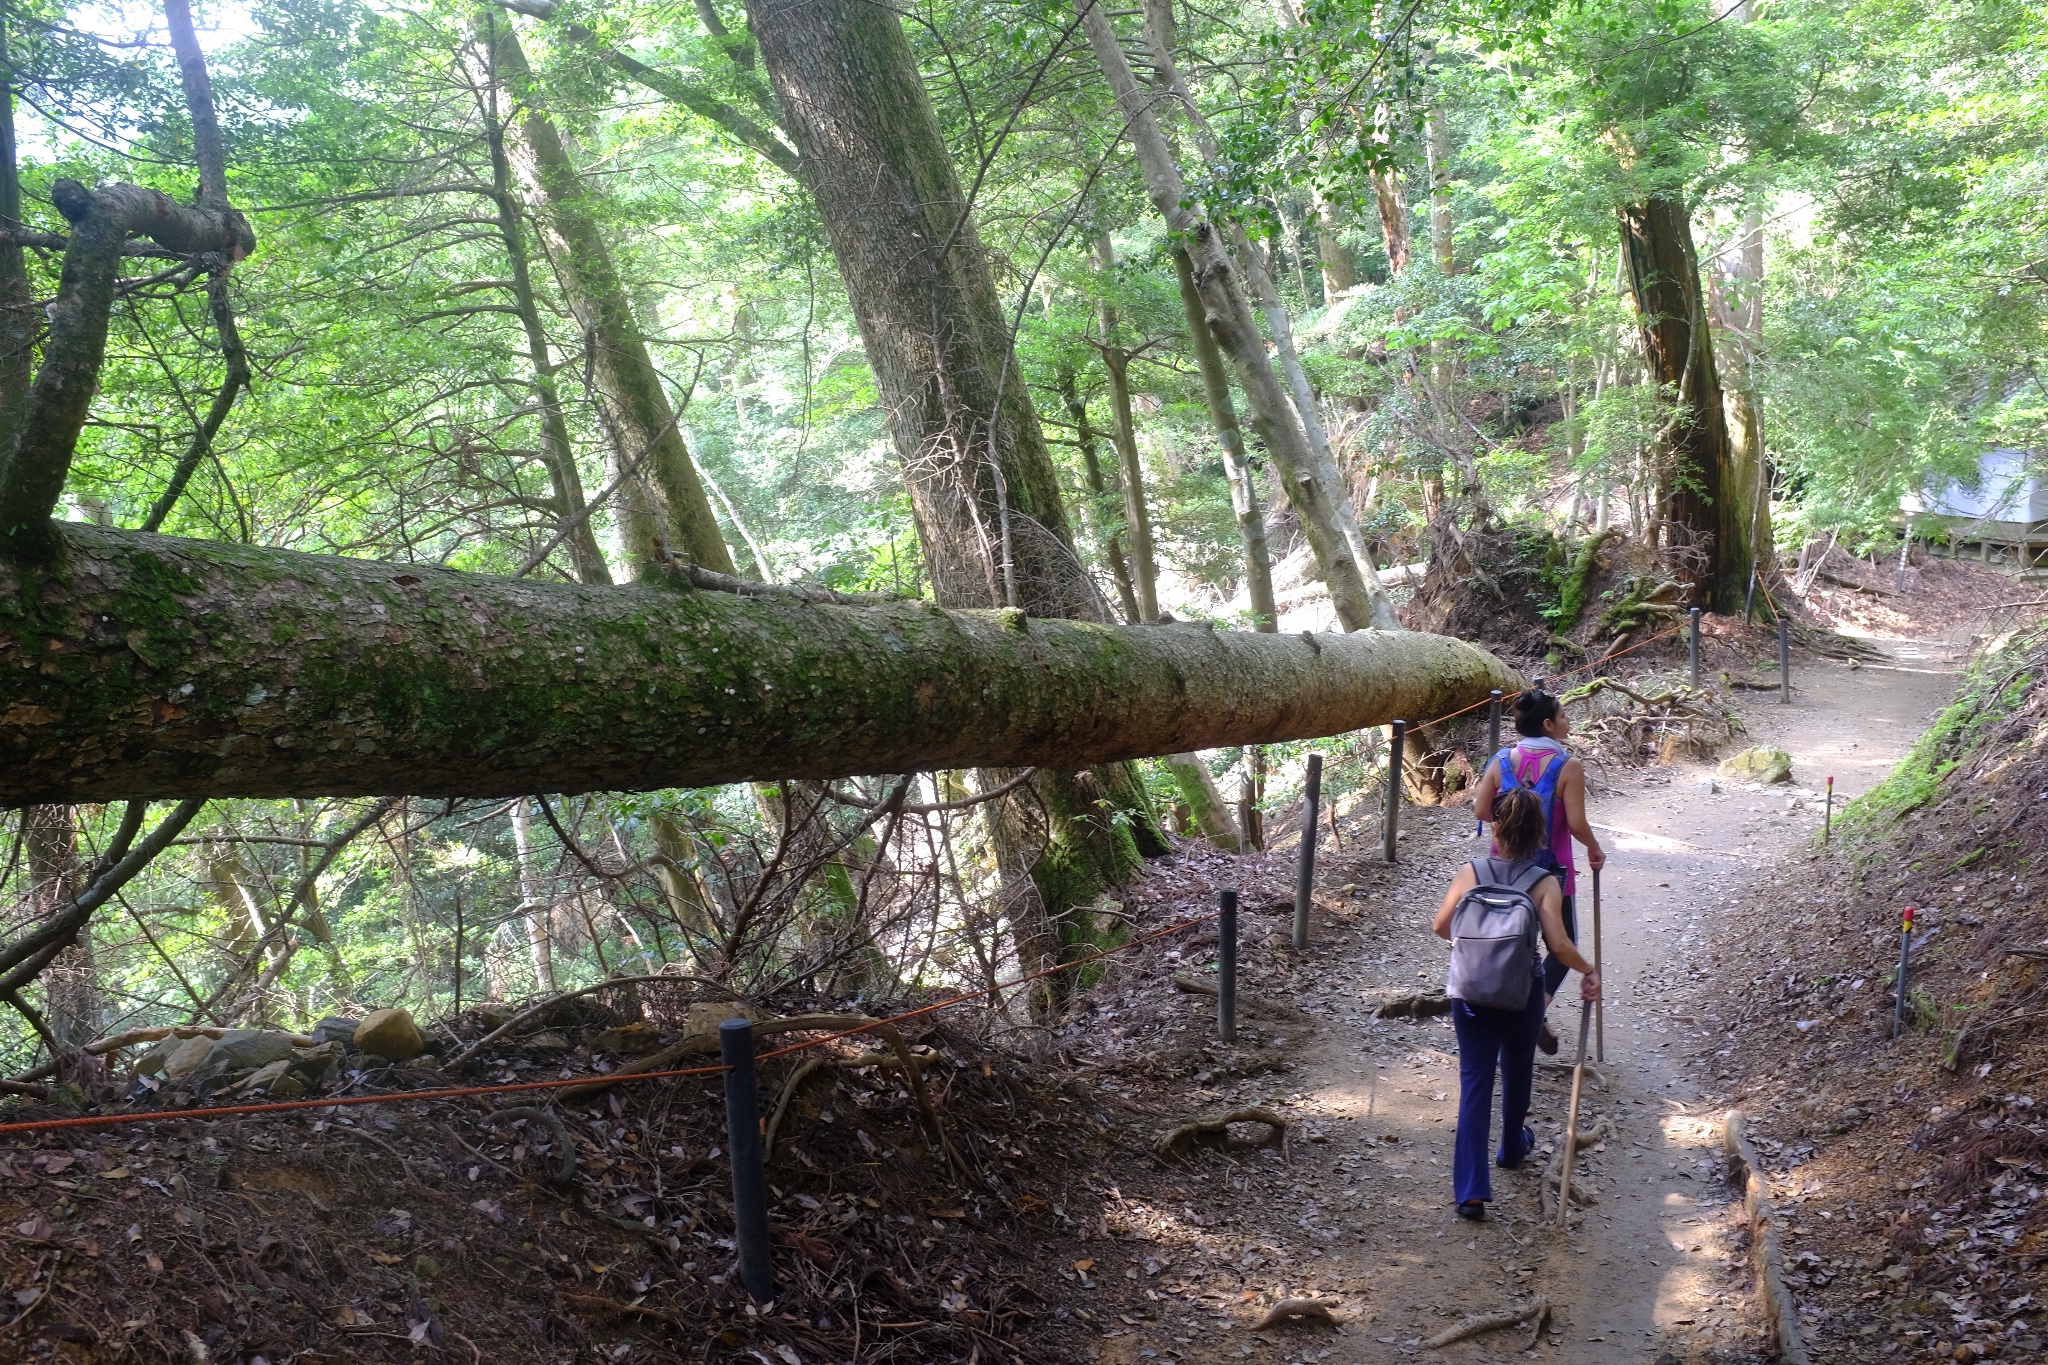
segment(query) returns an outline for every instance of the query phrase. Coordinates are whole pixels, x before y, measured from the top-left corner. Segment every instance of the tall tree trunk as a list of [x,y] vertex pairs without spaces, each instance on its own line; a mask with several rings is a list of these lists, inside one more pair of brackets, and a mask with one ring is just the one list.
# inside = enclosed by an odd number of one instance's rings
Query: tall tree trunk
[[1715,611],[1729,611],[1744,593],[1753,548],[1748,519],[1754,507],[1735,504],[1734,451],[1730,438],[1708,326],[1706,304],[1687,210],[1680,200],[1660,195],[1621,210],[1621,246],[1638,315],[1643,351],[1652,381],[1675,395],[1676,411],[1658,443],[1660,498],[1664,519],[1683,543],[1672,546],[1681,578],[1696,585],[1696,602]]
[[1102,559],[1116,589],[1125,622],[1134,624],[1143,620],[1120,537],[1112,525],[1095,525],[1110,489],[1100,458],[1098,436],[1078,387],[1078,380],[1072,364],[1062,363],[1059,373],[1059,386],[1065,408],[1075,427],[1077,443],[1082,457],[1088,495],[1081,508],[1085,526],[1102,546]]
[[521,900],[519,911],[525,926],[532,965],[538,989],[552,994],[558,989],[554,966],[549,901],[543,892],[532,843],[531,820],[528,799],[522,798],[513,802],[511,816]]
[[1238,827],[1205,762],[1194,752],[1166,756],[1163,760],[1188,808],[1192,831],[1216,847],[1232,853],[1249,852]]
[[[589,345],[593,371],[625,465],[639,461],[660,525],[681,539],[665,547],[668,553],[720,572],[734,573],[734,564],[678,426],[678,420],[650,354],[596,214],[597,197],[584,184],[555,125],[542,108],[528,64],[511,26],[494,13],[480,10],[472,23],[496,79],[518,97],[523,109],[516,121],[519,150],[518,169],[536,200],[552,244],[555,269]],[[653,559],[644,543],[628,543],[636,574],[646,573]]]
[[[40,327],[21,245],[0,241],[0,463],[16,437],[33,374],[35,343]],[[13,15],[0,9],[0,230],[15,231],[23,227],[13,111],[14,85],[7,27]]]
[[1076,0],[1090,41],[1124,119],[1151,199],[1171,229],[1180,234],[1191,261],[1207,330],[1230,361],[1250,406],[1253,429],[1277,467],[1289,502],[1298,512],[1340,621],[1348,631],[1372,628],[1392,616],[1376,614],[1376,604],[1385,602],[1375,582],[1369,587],[1342,523],[1343,496],[1339,484],[1317,459],[1300,418],[1274,372],[1248,298],[1222,232],[1189,204],[1185,183],[1153,110],[1154,99],[1136,82],[1108,15],[1096,0]]
[[1323,279],[1325,302],[1329,302],[1339,294],[1356,288],[1361,280],[1355,259],[1338,234],[1342,224],[1337,205],[1317,191],[1314,206],[1318,253]]
[[[898,15],[864,0],[751,0],[749,14],[788,132],[805,164],[854,311],[908,488],[939,604],[1015,608],[1030,616],[1098,620],[1106,614],[1075,550],[1057,479],[976,227]],[[1129,878],[1142,859],[1168,847],[1133,772],[1106,770],[1092,774],[1042,773],[1034,795],[996,802],[989,816],[1024,945],[1047,943],[1046,916],[1069,946],[1089,938],[1086,904]],[[1056,1002],[1042,993],[1034,1006],[1044,1013]]]
[[1185,249],[1176,245],[1173,253],[1184,311],[1206,399],[1222,451],[1245,562],[1247,595],[1257,631],[1277,631],[1277,611],[1264,518],[1230,387],[1227,366],[1209,325],[1191,261]]
[[575,577],[583,583],[609,584],[612,579],[589,516],[584,515],[586,500],[557,385],[550,345],[533,288],[525,235],[511,181],[511,164],[505,148],[498,73],[485,62],[483,114],[492,170],[492,197],[509,270],[511,289],[527,348],[533,390],[540,409],[542,462],[550,479],[559,521],[575,521],[566,538]]
[[1395,142],[1391,107],[1383,103],[1376,107],[1373,120],[1374,140],[1368,151],[1377,150],[1386,160],[1373,166],[1369,175],[1381,224],[1390,273],[1397,277],[1406,272],[1412,258],[1412,234],[1406,196],[1399,169],[1392,159]]
[[0,557],[0,639],[43,666],[0,668],[0,807],[158,797],[402,794],[512,797],[538,791],[634,790],[945,768],[1110,763],[1134,757],[1312,737],[1444,713],[1518,683],[1510,671],[1473,645],[1415,632],[1278,636],[1183,625],[1117,627],[908,603],[812,606],[795,589],[704,590],[678,569],[653,582],[605,588],[170,538],[64,522],[56,528],[61,568]]
[[1454,236],[1454,224],[1450,196],[1450,171],[1451,145],[1447,120],[1441,107],[1434,105],[1428,110],[1425,147],[1431,194],[1430,226],[1433,252],[1440,272],[1447,278],[1457,273]]
[[[83,887],[84,869],[78,856],[75,810],[68,804],[33,805],[22,812],[22,841],[29,878],[30,909],[37,922],[48,919],[71,901]],[[104,1002],[97,979],[92,939],[89,930],[80,932],[73,945],[62,950],[43,972],[45,1018],[61,1067],[66,1057],[98,1035]]]
[[[1131,353],[1121,345],[1120,322],[1116,308],[1105,299],[1099,306],[1100,348],[1106,372],[1112,412],[1112,442],[1117,454],[1126,526],[1130,539],[1130,558],[1139,623],[1158,619],[1157,568],[1143,470],[1137,446],[1128,370]],[[1106,233],[1099,236],[1095,245],[1096,265],[1106,288],[1115,263],[1113,244]]]

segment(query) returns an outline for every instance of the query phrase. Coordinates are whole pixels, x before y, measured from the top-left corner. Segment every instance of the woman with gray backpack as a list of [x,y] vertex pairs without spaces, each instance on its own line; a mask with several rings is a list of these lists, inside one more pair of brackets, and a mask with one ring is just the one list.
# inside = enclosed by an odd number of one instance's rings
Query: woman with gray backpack
[[1534,1134],[1524,1125],[1530,1106],[1536,1043],[1548,1001],[1538,946],[1539,937],[1554,958],[1583,975],[1581,998],[1590,1002],[1600,998],[1600,979],[1567,934],[1562,915],[1563,892],[1545,855],[1544,805],[1535,792],[1515,787],[1494,797],[1492,808],[1496,856],[1469,863],[1452,881],[1434,920],[1434,931],[1453,945],[1447,987],[1459,1045],[1461,1088],[1453,1167],[1454,1193],[1460,1218],[1481,1220],[1492,1193],[1487,1161],[1496,1073],[1501,1081],[1503,1128],[1496,1163],[1507,1170],[1519,1166],[1534,1147]]

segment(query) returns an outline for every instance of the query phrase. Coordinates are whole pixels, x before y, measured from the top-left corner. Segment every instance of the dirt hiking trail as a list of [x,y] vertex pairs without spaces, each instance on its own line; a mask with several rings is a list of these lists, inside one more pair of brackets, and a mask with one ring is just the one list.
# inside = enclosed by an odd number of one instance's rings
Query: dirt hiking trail
[[[1429,917],[1452,873],[1479,850],[1469,807],[1407,809],[1396,867],[1381,861],[1376,810],[1356,813],[1337,852],[1325,830],[1312,944],[1301,955],[1270,941],[1244,972],[1240,991],[1314,1015],[1318,1027],[1252,1017],[1238,1050],[1210,1049],[1218,1063],[1183,1100],[1190,1115],[1261,1102],[1296,1121],[1290,1161],[1272,1151],[1208,1156],[1109,1194],[1103,1234],[1143,1240],[1128,1258],[1120,1246],[1062,1272],[1069,1280],[1122,1289],[1128,1311],[1089,1315],[1102,1330],[1101,1361],[1378,1362],[1423,1357],[1452,1363],[1541,1359],[1600,1365],[1756,1361],[1761,1339],[1739,1210],[1721,1158],[1720,1125],[1735,1070],[1705,1072],[1684,1060],[1728,1026],[1725,984],[1764,971],[1746,942],[1716,931],[1716,918],[1767,870],[1817,837],[1826,775],[1843,801],[1879,782],[1951,695],[1956,657],[1942,645],[1888,641],[1892,664],[1859,668],[1819,661],[1796,663],[1792,705],[1767,692],[1739,694],[1749,744],[1777,744],[1793,756],[1793,783],[1761,789],[1715,776],[1711,762],[1638,770],[1591,765],[1590,815],[1610,856],[1603,882],[1606,1088],[1587,1081],[1580,1131],[1611,1119],[1615,1135],[1582,1154],[1573,1184],[1596,1198],[1568,1235],[1544,1224],[1539,1211],[1541,1173],[1562,1133],[1578,1024],[1577,976],[1568,981],[1549,1017],[1563,1044],[1556,1062],[1540,1057],[1533,1116],[1541,1158],[1494,1177],[1495,1202],[1479,1225],[1453,1217],[1449,1176],[1459,1088],[1456,1043],[1449,1019],[1374,1019],[1391,988],[1441,989],[1448,950],[1429,932]],[[1494,1331],[1433,1351],[1421,1344],[1466,1316],[1498,1309],[1541,1293],[1555,1311],[1539,1342],[1527,1326]],[[1335,1295],[1339,1325],[1247,1330],[1280,1296]],[[1229,1081],[1233,1057],[1286,1053],[1279,1073]],[[1591,880],[1581,868],[1580,945],[1592,949]]]

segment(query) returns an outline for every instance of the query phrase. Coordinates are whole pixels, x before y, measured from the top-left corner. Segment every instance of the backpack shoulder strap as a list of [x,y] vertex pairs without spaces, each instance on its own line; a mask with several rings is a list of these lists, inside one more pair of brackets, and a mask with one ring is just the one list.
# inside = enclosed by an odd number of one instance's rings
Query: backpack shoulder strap
[[1518,869],[1503,884],[1533,897],[1533,889],[1544,878],[1552,875],[1550,867],[1545,863],[1533,860],[1524,864]]

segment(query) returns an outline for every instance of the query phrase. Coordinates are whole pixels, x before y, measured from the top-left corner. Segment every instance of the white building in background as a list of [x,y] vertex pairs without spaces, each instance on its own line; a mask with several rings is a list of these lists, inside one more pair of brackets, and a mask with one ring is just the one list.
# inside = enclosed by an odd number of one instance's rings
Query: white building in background
[[2007,563],[2025,571],[2048,569],[2048,460],[2029,460],[2028,451],[1996,447],[1983,455],[1976,492],[1956,481],[1929,490],[1924,496],[1908,495],[1901,504],[1911,533],[1922,538],[1940,533],[1948,543],[1936,551],[1957,557],[1973,556],[1985,563]]

